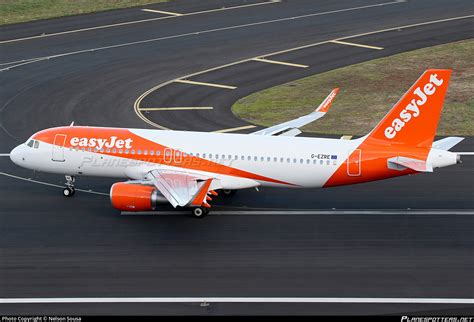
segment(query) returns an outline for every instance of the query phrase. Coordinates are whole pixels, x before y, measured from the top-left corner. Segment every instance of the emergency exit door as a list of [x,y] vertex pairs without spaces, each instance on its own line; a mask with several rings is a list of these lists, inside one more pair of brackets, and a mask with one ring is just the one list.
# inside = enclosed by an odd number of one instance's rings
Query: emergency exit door
[[360,149],[357,149],[353,150],[349,150],[348,152],[347,165],[347,175],[350,176],[360,176],[361,174],[361,151]]

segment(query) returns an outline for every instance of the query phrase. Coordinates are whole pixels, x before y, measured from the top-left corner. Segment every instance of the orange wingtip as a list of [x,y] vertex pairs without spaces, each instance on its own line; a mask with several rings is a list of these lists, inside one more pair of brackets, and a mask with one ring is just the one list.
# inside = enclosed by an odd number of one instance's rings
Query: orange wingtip
[[316,110],[316,111],[326,113],[329,109],[336,96],[339,91],[339,88],[336,88],[331,91],[331,92],[326,98],[320,105]]

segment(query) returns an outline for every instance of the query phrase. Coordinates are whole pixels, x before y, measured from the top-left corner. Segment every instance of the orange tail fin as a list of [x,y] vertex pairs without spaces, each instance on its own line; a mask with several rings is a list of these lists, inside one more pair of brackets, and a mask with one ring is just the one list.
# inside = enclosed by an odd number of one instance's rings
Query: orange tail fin
[[433,142],[440,116],[444,100],[451,74],[451,70],[431,69],[426,71],[394,106],[389,112],[367,137],[369,138],[383,141],[393,144],[416,147],[425,147],[430,148]]

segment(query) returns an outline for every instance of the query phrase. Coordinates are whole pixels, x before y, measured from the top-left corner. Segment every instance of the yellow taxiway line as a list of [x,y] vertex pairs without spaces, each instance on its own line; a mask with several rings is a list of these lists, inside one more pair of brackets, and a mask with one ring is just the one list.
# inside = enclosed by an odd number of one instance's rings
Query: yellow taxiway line
[[212,132],[217,133],[224,133],[237,131],[242,130],[249,129],[257,127],[253,125],[246,125],[248,126],[244,126],[238,127],[225,129],[214,131]]
[[141,9],[142,11],[156,13],[164,14],[168,15],[177,16],[182,16],[183,14],[172,12],[159,10],[147,9]]
[[384,48],[382,47],[366,45],[349,42],[341,41],[337,40],[333,40],[329,42],[331,42],[337,44],[352,46],[358,47],[371,49],[378,50],[383,50]]
[[251,60],[253,60],[259,62],[275,64],[301,68],[308,68],[309,66],[307,65],[291,63],[280,61],[273,60],[262,58],[255,58]]
[[218,88],[231,89],[232,90],[237,88],[238,87],[227,85],[217,84],[213,83],[201,82],[188,80],[182,79],[178,79],[173,81],[175,82],[187,84],[205,86],[214,87]]
[[164,111],[183,110],[211,110],[214,108],[212,107],[161,107],[157,108],[140,108],[141,111]]

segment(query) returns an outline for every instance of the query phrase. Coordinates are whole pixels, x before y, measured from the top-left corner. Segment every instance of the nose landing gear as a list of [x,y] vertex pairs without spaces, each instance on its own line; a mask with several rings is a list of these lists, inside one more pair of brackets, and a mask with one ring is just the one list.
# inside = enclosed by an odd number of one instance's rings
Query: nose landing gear
[[63,189],[63,195],[66,197],[70,197],[74,195],[75,191],[74,185],[75,179],[75,177],[73,176],[66,175],[65,177],[66,181],[65,185],[67,186]]

